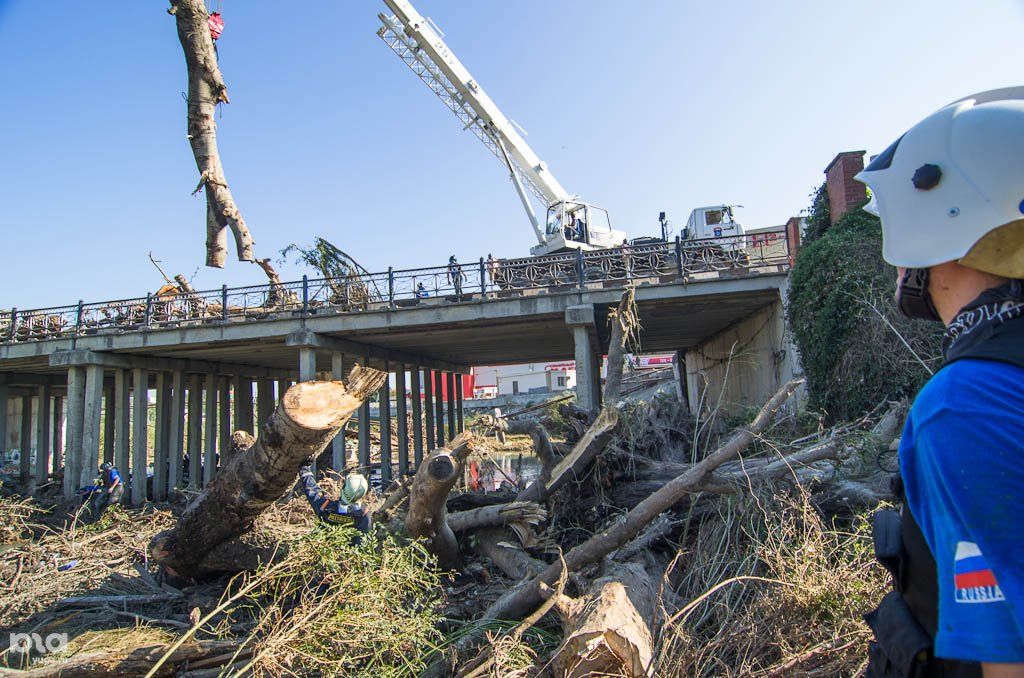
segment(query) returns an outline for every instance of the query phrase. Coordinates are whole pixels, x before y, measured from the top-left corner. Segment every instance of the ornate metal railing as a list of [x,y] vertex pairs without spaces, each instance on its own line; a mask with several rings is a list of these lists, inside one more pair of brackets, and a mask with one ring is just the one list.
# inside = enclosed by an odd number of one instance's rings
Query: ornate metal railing
[[790,254],[784,230],[710,239],[654,243],[592,252],[576,252],[540,257],[494,260],[481,258],[474,263],[370,273],[339,278],[303,279],[275,285],[262,285],[191,292],[179,292],[126,299],[37,309],[0,311],[0,343],[27,342],[58,338],[194,324],[247,321],[286,316],[357,312],[429,304],[448,304],[548,290],[562,290],[631,282],[638,284],[664,284],[682,281],[693,282],[789,266]]

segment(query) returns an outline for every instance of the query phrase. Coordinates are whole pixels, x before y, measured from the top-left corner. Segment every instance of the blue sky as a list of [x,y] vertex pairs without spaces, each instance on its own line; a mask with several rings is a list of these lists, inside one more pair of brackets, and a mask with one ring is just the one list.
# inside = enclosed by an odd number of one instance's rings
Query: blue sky
[[[743,204],[745,226],[778,225],[804,208],[828,161],[840,150],[880,151],[907,127],[940,105],[974,91],[1019,83],[1024,54],[1024,0],[807,2],[544,0],[418,0],[417,7],[443,28],[449,44],[500,107],[529,132],[528,140],[566,188],[610,210],[615,226],[634,236],[655,233],[660,209],[681,225],[693,207],[724,202]],[[372,270],[438,264],[454,252],[464,262],[493,251],[496,257],[526,255],[533,236],[505,171],[375,35],[383,3],[370,0],[287,2],[222,0],[227,27],[218,46],[232,104],[222,107],[218,139],[228,178],[262,255],[277,258],[282,247],[323,235]],[[0,127],[0,230],[4,252],[0,269],[0,309],[140,295],[162,282],[146,257],[151,249],[170,273],[185,272],[199,288],[264,282],[259,269],[230,259],[225,270],[204,269],[204,200],[189,195],[198,177],[185,135],[185,66],[166,2],[132,0],[98,6],[63,0],[0,0]],[[285,279],[299,278],[304,271],[294,263],[279,266]]]

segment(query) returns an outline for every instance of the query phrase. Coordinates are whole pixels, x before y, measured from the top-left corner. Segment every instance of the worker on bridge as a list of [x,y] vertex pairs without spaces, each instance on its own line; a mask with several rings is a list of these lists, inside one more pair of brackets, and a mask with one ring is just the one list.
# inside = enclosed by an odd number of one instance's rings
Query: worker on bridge
[[[319,486],[314,479],[312,467],[312,459],[308,459],[300,469],[299,477],[306,497],[318,518],[324,523],[334,525],[352,524],[360,533],[367,534],[371,527],[371,518],[359,503],[368,491],[368,482],[364,475],[352,473],[345,478],[340,496],[337,500],[332,500]],[[358,543],[359,539],[354,540]]]
[[880,511],[875,518],[875,555],[892,572],[895,588],[866,619],[875,633],[867,676],[1024,676],[1024,523],[1018,515],[1024,488],[1024,87],[980,93],[949,105],[915,125],[856,176],[872,190],[873,201],[865,208],[881,217],[884,259],[897,268],[896,302],[903,315],[944,323],[944,365],[918,393],[899,442],[900,474],[894,486],[904,503],[902,512]]

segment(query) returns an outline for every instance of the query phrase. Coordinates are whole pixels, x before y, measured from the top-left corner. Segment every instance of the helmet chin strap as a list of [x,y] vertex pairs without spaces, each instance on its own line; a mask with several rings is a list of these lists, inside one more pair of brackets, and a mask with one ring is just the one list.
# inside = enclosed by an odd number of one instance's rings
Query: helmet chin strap
[[928,290],[929,274],[929,268],[907,268],[900,280],[896,292],[896,303],[901,313],[908,318],[941,321]]

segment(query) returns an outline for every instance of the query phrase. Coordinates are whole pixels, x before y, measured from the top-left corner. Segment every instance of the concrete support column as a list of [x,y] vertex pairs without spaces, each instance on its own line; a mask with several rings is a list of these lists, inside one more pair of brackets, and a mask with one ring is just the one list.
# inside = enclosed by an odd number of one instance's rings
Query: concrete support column
[[232,406],[231,399],[231,381],[230,377],[224,376],[218,377],[219,393],[218,399],[219,411],[218,426],[219,434],[219,451],[223,459],[231,445],[231,435],[234,429],[232,424],[231,417]]
[[398,476],[403,477],[409,473],[409,446],[407,412],[406,401],[407,397],[406,366],[400,362],[396,367],[396,408]]
[[445,404],[445,384],[446,374],[438,369],[435,373],[435,394],[436,442],[437,448],[441,448],[445,447],[445,424],[444,420]]
[[182,486],[184,443],[185,417],[185,373],[181,370],[177,370],[172,373],[171,384],[171,396],[169,408],[168,427],[168,467],[167,484],[169,492]]
[[36,421],[36,454],[35,477],[37,487],[45,484],[48,480],[51,454],[50,437],[51,426],[50,421],[50,387],[46,385],[38,386],[38,405]]
[[463,375],[459,374],[455,375],[456,383],[455,393],[457,432],[461,433],[465,431],[464,404],[464,383]]
[[[286,379],[282,379],[277,381],[277,401],[281,401],[285,395],[291,384],[290,380]],[[276,409],[276,402],[275,407]]]
[[312,381],[316,380],[316,352],[314,348],[310,347],[299,347],[299,381]]
[[81,457],[82,445],[85,390],[85,367],[69,367],[68,374],[67,419],[67,437],[65,453],[63,490],[66,500],[74,497],[82,467]]
[[131,471],[131,505],[137,507],[143,505],[147,500],[148,433],[148,399],[149,373],[147,369],[137,368],[133,370],[133,425]]
[[32,406],[33,398],[29,396],[22,396],[21,403],[21,419],[19,433],[19,450],[20,454],[19,473],[20,483],[23,489],[28,490],[29,483],[32,479],[31,470],[32,447],[31,443],[32,431]]
[[423,405],[426,416],[426,451],[427,453],[436,448],[436,437],[434,415],[435,411],[433,389],[434,378],[432,369],[424,369],[424,401]]
[[122,475],[123,482],[127,483],[130,465],[131,415],[130,371],[124,369],[115,369],[114,377],[114,464]]
[[456,399],[456,381],[459,376],[454,373],[447,373],[447,411],[448,439],[449,441],[455,438],[457,434],[456,409],[455,401]]
[[264,378],[257,381],[257,417],[256,426],[257,430],[261,429],[263,425],[269,418],[276,406],[274,390],[274,381],[270,379]]
[[[347,423],[341,429],[332,441],[332,467],[334,471],[341,472],[345,470],[347,453],[345,444]],[[331,354],[332,370],[332,378],[339,381],[344,379],[345,373],[344,354],[336,352]]]
[[234,398],[234,430],[243,430],[251,434],[254,434],[253,419],[253,402],[252,379],[237,376],[233,378]]
[[170,413],[171,382],[170,375],[162,370],[156,373],[155,395],[156,399],[155,406],[156,413],[155,420],[154,451],[153,496],[154,501],[164,501],[167,497],[169,454],[168,448],[169,440],[168,432]]
[[202,484],[204,488],[213,478],[216,471],[217,423],[218,410],[217,405],[217,375],[210,373],[205,376],[204,386],[205,396],[205,416],[204,439],[203,469]]
[[9,386],[7,385],[5,375],[0,375],[0,456],[7,451],[7,439],[8,433],[7,426],[9,393]]
[[[392,479],[391,419],[390,400],[390,389],[389,378],[385,380],[379,391],[380,458],[381,462],[381,475],[382,487],[386,488]],[[383,367],[386,373],[390,373],[390,366],[386,360]]]
[[594,364],[592,373],[593,377],[593,388],[592,392],[595,403],[595,410],[600,409],[603,398],[603,393],[601,377],[601,372],[603,361],[603,357],[600,351],[594,351]]
[[411,388],[413,440],[413,468],[411,472],[415,474],[421,464],[423,456],[423,430],[421,394],[421,374],[419,365],[414,365],[411,374]]
[[55,474],[59,472],[63,469],[64,437],[64,398],[56,395],[53,400],[52,433],[52,469]]
[[85,385],[83,423],[82,451],[80,473],[78,481],[80,487],[92,484],[98,474],[101,425],[104,369],[101,365],[88,365],[85,369],[86,374]]
[[358,411],[358,423],[359,427],[358,436],[358,456],[360,471],[369,475],[370,461],[370,403],[369,398],[363,402]]
[[188,431],[187,444],[187,453],[189,457],[189,487],[194,490],[198,490],[202,485],[202,425],[203,393],[201,376],[193,373],[189,376],[188,389],[188,396],[187,427]]
[[598,408],[598,393],[595,387],[595,352],[593,348],[592,335],[596,334],[596,327],[594,323],[594,310],[592,305],[568,307],[565,314],[566,321],[572,331],[574,343],[576,376],[577,406],[586,411],[596,412]]
[[104,398],[103,421],[103,452],[102,459],[104,463],[114,463],[114,432],[115,428],[114,401],[114,394],[112,388],[105,388],[103,398]]

